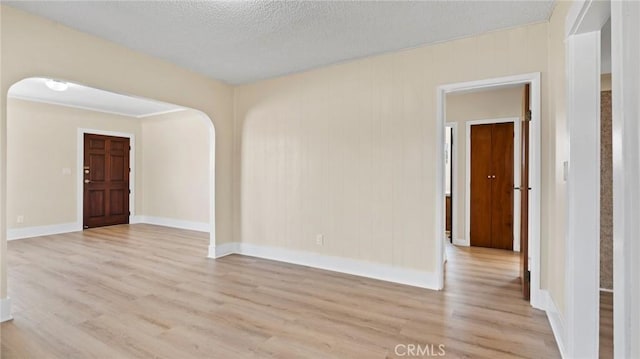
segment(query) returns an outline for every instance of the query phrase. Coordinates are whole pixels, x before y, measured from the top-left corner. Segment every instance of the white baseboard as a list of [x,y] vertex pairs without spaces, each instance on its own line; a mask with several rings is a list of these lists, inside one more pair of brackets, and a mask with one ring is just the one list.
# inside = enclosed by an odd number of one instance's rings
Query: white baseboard
[[562,358],[567,358],[565,349],[564,336],[564,321],[562,316],[549,292],[545,290],[541,290],[542,297],[545,303],[546,313]]
[[452,243],[453,245],[462,246],[470,246],[470,242],[465,239],[463,239],[457,238],[459,239],[454,238]]
[[82,230],[82,225],[74,222],[72,223],[67,223],[52,225],[30,227],[16,228],[7,230],[7,240],[12,240],[43,236],[65,233],[80,231]]
[[136,223],[143,223],[156,225],[175,228],[197,231],[204,232],[210,232],[210,225],[207,223],[190,221],[167,218],[150,216],[135,216]]
[[235,242],[225,243],[217,245],[209,245],[209,251],[208,258],[220,258],[231,254],[235,254],[240,252],[239,243]]
[[[75,232],[83,230],[82,224],[75,223],[65,223],[52,225],[7,229],[7,240],[13,240],[58,234]],[[189,230],[204,232],[210,232],[210,225],[206,223],[188,221],[166,218],[147,216],[130,216],[130,224],[144,223]]]
[[234,242],[220,245],[209,249],[210,258],[213,254],[217,258],[234,253],[300,265],[359,276],[424,288],[437,290],[437,282],[435,273],[395,267],[387,265],[320,254],[311,252],[292,250],[282,248]]
[[134,215],[129,217],[129,224],[134,224],[143,223],[141,219],[142,219],[142,216],[136,215]]
[[0,299],[0,322],[3,322],[8,321],[13,319],[11,315],[11,298],[8,297]]

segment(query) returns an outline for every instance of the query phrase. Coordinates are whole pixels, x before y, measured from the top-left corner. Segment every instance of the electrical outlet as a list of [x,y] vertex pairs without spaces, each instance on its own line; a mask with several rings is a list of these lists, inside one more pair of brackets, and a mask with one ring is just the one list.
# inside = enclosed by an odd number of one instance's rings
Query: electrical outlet
[[322,246],[324,243],[324,238],[323,234],[317,234],[316,237],[316,244]]
[[22,215],[18,215],[16,221],[18,223],[23,223],[24,221],[24,216]]

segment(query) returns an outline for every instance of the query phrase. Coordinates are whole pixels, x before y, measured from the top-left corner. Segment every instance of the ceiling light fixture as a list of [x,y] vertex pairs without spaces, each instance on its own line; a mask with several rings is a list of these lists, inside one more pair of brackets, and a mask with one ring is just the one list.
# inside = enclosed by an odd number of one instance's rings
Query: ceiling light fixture
[[62,81],[50,79],[47,79],[45,83],[48,88],[55,91],[64,91],[68,89],[69,85],[68,83]]

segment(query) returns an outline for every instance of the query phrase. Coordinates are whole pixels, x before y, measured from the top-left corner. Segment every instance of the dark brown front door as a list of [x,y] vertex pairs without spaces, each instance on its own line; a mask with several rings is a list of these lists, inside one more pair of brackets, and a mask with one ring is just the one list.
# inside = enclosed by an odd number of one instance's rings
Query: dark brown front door
[[500,123],[498,124],[476,125],[471,126],[471,163],[470,179],[471,185],[470,202],[470,241],[472,246],[478,246],[513,250],[513,178],[514,170],[513,166],[514,132],[513,123]]
[[125,138],[90,134],[84,134],[84,166],[83,170],[84,176],[84,228],[88,228],[129,223],[129,160],[130,146],[129,139]]

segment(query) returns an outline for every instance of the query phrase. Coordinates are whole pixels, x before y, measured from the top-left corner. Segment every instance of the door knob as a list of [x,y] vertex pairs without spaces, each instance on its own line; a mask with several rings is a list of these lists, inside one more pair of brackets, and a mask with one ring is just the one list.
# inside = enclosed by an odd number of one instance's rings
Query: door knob
[[85,179],[84,182],[86,184],[90,183],[91,181],[89,179]]

